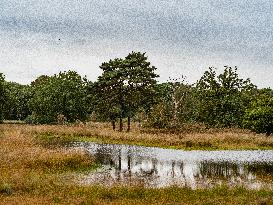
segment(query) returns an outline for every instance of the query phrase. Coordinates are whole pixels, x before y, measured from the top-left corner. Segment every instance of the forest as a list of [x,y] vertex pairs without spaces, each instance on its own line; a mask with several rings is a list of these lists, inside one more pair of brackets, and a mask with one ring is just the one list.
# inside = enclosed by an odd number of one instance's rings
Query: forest
[[273,90],[269,88],[259,88],[248,79],[242,79],[238,74],[238,68],[225,66],[222,73],[218,73],[217,68],[209,67],[198,81],[190,85],[183,76],[179,78],[159,83],[158,79],[157,68],[149,62],[146,53],[132,52],[123,58],[115,58],[101,64],[102,73],[94,83],[72,70],[59,73],[51,76],[45,75],[40,76],[28,85],[24,85],[14,82],[6,82],[4,73],[0,73],[0,122],[9,121],[19,121],[29,124],[66,124],[78,122],[84,123],[88,121],[111,122],[113,129],[119,131],[125,130],[130,131],[131,122],[136,122],[139,126],[165,130],[178,131],[182,130],[189,125],[201,125],[207,128],[240,128],[249,129],[258,133],[265,133],[268,137],[273,131]]

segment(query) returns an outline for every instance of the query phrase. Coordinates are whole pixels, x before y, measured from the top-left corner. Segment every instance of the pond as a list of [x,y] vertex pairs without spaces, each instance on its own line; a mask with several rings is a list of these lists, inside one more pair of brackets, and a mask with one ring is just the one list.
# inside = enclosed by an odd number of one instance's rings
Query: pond
[[102,184],[107,186],[115,184],[120,184],[131,185],[140,184],[146,187],[153,187],[157,188],[161,187],[172,186],[189,187],[194,189],[199,188],[211,188],[214,186],[224,184],[231,187],[236,186],[243,186],[250,189],[273,188],[273,150],[237,151],[188,151],[150,147],[135,146],[129,145],[105,144],[101,144],[89,142],[73,142],[70,146],[85,150],[93,156],[102,166],[95,171],[80,176],[81,183],[86,184]]

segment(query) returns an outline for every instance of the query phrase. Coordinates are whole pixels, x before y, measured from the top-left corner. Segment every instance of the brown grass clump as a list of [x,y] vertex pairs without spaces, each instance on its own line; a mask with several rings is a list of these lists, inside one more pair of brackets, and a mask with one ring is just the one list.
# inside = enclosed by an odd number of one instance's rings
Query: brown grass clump
[[33,168],[46,170],[51,171],[60,171],[75,170],[79,170],[83,168],[88,168],[93,166],[93,162],[90,157],[86,156],[86,154],[85,153],[73,150],[74,151],[70,151],[59,149],[57,150],[49,150],[44,152],[40,152],[40,155],[29,161],[27,165],[28,167],[33,169]]

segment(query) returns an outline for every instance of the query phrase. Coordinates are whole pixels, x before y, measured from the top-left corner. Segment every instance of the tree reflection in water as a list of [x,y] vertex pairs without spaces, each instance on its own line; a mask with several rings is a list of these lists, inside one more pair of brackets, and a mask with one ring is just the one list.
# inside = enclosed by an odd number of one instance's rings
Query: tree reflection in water
[[[75,143],[71,146],[84,148],[93,155],[98,162],[102,164],[101,168],[84,176],[83,183],[97,183],[111,185],[116,183],[127,184],[142,184],[149,187],[162,187],[175,185],[180,186],[185,186],[193,188],[209,188],[224,183],[230,186],[242,185],[251,188],[258,188],[265,187],[272,188],[273,171],[273,162],[272,151],[257,152],[231,151],[218,152],[200,151],[190,151],[172,150],[156,148],[151,148],[123,145],[113,145],[89,143]],[[264,175],[272,177],[263,178]]]

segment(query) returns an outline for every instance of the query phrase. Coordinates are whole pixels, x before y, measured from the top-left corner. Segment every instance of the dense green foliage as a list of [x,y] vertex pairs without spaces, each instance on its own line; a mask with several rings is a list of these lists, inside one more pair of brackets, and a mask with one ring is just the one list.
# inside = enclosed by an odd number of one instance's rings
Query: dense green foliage
[[[130,120],[141,107],[147,108],[153,100],[154,92],[154,87],[156,83],[155,77],[159,77],[153,72],[157,69],[155,67],[150,65],[150,62],[148,62],[145,53],[133,52],[126,56],[124,60],[120,58],[112,60],[108,62],[104,62],[100,67],[103,71],[102,75],[98,79],[95,85],[98,103],[97,110],[107,116],[113,123],[113,129],[114,127],[114,123],[118,117],[120,120],[120,131],[123,129],[122,124],[122,118],[127,117],[128,119],[128,132],[130,129]],[[108,108],[106,113],[105,111],[107,106]]]
[[31,120],[35,123],[42,123],[67,122],[74,122],[77,120],[86,120],[88,115],[87,88],[87,81],[74,71],[69,71],[67,72],[61,72],[57,75],[52,76],[44,78],[44,76],[39,78],[44,80],[39,80],[33,83],[32,82],[33,92],[33,96],[29,103],[30,108],[32,112]]
[[183,125],[186,123],[203,123],[208,127],[212,126],[217,127],[242,127],[243,116],[250,103],[255,97],[257,91],[256,87],[251,83],[249,79],[244,80],[239,78],[237,72],[237,68],[225,67],[223,73],[217,75],[215,68],[209,68],[197,82],[195,85],[189,85],[182,80],[181,82],[177,81],[173,82],[165,83],[158,85],[158,103],[154,105],[154,106],[148,120],[152,127],[162,128],[183,129]]
[[198,120],[208,125],[222,127],[240,126],[246,109],[248,105],[251,100],[252,94],[255,90],[256,87],[251,83],[249,79],[244,80],[239,78],[237,72],[237,68],[233,69],[230,67],[225,67],[224,72],[217,76],[215,69],[211,68],[207,71],[204,74],[198,82],[196,86],[197,90],[198,102]]
[[244,126],[256,132],[260,133],[264,133],[264,132],[268,135],[270,135],[273,131],[273,97],[265,96],[264,96],[259,99],[258,100],[253,102],[251,106],[246,112],[244,119]]
[[4,106],[4,118],[8,120],[24,120],[27,116],[31,114],[28,105],[29,100],[32,98],[32,89],[30,86],[26,85],[22,85],[17,83],[11,82],[6,82],[6,86],[7,100]]
[[119,120],[119,130],[123,131],[123,120],[127,117],[127,131],[130,130],[131,119],[150,127],[177,130],[182,130],[190,124],[195,125],[203,124],[207,127],[245,127],[257,132],[271,134],[273,125],[272,118],[273,114],[272,106],[273,92],[271,88],[259,89],[248,80],[240,79],[236,68],[225,66],[222,73],[217,73],[217,69],[210,67],[196,83],[192,84],[186,83],[184,78],[161,83],[157,83],[156,68],[148,61],[145,53],[131,52],[124,58],[117,58],[101,64],[102,73],[95,82],[89,82],[74,71],[62,72],[53,76],[41,75],[29,85],[21,85],[17,83],[5,82],[4,75],[0,73],[0,120],[25,120],[31,123],[60,123],[80,121],[86,121],[90,115],[92,120],[112,122],[113,129],[117,128],[115,123]]

